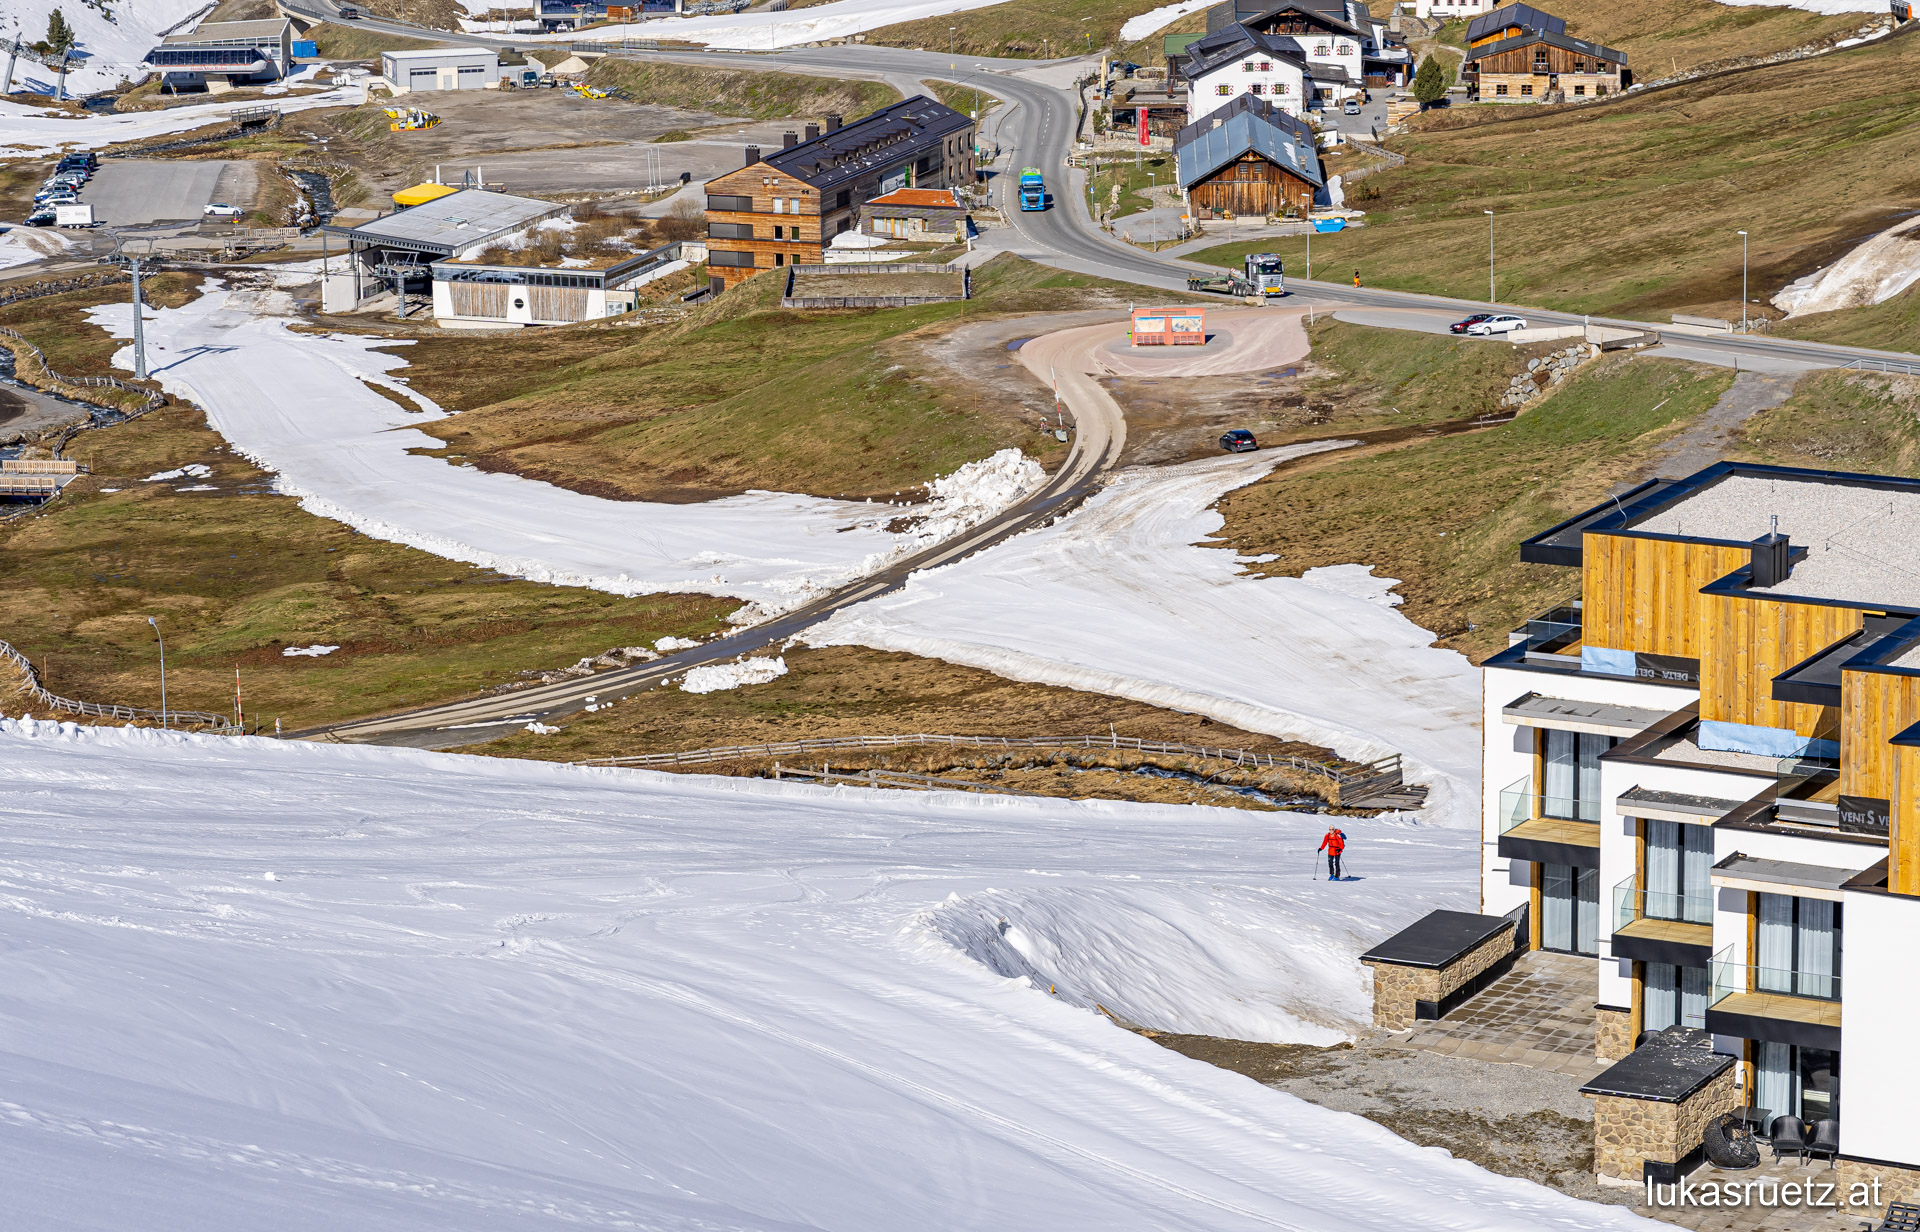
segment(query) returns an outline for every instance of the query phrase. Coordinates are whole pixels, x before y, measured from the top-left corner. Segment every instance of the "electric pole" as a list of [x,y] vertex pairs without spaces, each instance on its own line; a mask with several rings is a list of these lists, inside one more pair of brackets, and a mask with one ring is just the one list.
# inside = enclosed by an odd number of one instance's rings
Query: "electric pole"
[[145,353],[143,327],[144,307],[142,293],[140,260],[136,257],[131,259],[130,266],[132,283],[133,321],[133,339],[135,354],[135,374],[137,381],[149,378]]

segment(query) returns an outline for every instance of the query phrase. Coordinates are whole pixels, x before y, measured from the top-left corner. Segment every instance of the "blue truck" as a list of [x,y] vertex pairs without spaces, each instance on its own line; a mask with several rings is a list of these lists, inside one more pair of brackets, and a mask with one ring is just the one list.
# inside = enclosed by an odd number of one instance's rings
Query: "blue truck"
[[1029,167],[1022,170],[1019,182],[1019,208],[1023,211],[1044,211],[1047,207],[1046,190],[1041,172],[1037,168]]

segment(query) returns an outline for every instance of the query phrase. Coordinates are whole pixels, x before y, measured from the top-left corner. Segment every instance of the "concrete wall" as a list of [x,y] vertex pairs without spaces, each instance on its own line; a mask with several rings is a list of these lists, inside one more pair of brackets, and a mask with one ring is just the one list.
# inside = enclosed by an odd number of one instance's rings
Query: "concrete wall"
[[[1840,1119],[1842,1148],[1846,1155],[1920,1168],[1920,1119],[1914,1115],[1914,1032],[1920,1020],[1920,983],[1912,975],[1915,940],[1920,938],[1920,899],[1884,894],[1847,892],[1844,896],[1843,1000]],[[1905,1200],[1920,1200],[1920,1177],[1904,1177]]]

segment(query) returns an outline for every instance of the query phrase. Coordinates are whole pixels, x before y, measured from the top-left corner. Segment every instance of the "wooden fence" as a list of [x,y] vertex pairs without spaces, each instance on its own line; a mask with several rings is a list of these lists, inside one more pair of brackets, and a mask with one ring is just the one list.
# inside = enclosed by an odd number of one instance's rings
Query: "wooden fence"
[[643,768],[688,766],[740,760],[797,757],[819,752],[937,746],[1008,750],[1031,749],[1107,749],[1228,761],[1239,767],[1289,770],[1322,778],[1337,786],[1341,802],[1352,802],[1385,793],[1404,784],[1402,760],[1397,754],[1372,762],[1344,767],[1300,757],[1229,748],[1096,735],[1065,737],[1021,737],[965,736],[917,733],[896,735],[831,737],[594,759],[576,763],[580,765]]
[[0,641],[0,661],[12,665],[19,673],[23,682],[16,691],[30,696],[37,703],[59,712],[91,717],[137,721],[142,720],[173,723],[191,727],[211,727],[224,734],[239,734],[239,729],[226,716],[189,710],[169,710],[165,712],[121,705],[84,702],[58,696],[43,687],[31,662],[6,641]]

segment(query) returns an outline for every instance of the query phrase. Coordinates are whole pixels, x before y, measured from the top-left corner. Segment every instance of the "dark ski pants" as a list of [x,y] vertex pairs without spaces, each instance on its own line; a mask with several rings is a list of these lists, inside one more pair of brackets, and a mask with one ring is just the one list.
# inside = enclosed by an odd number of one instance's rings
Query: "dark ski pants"
[[1327,852],[1327,858],[1330,877],[1337,879],[1343,875],[1342,871],[1341,854],[1333,852]]

